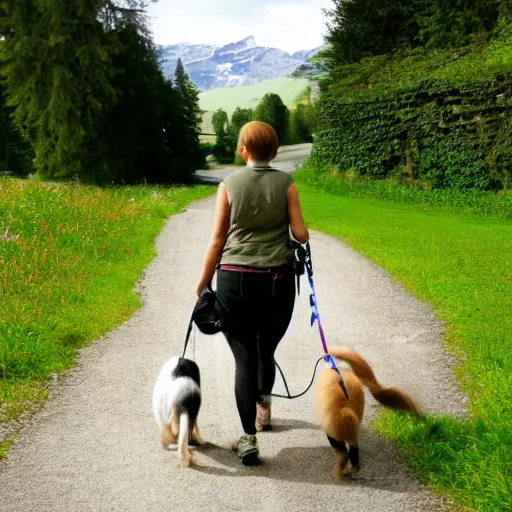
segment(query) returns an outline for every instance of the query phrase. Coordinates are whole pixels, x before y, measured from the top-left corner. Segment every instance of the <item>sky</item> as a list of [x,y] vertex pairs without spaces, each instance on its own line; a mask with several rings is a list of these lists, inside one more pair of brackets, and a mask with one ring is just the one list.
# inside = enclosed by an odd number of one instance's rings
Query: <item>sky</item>
[[149,5],[148,11],[156,44],[165,45],[181,43],[222,45],[240,40],[248,36],[254,36],[258,45],[279,48],[290,53],[300,50],[313,49],[323,44],[323,37],[326,31],[326,18],[321,9],[333,7],[333,0],[160,0]]

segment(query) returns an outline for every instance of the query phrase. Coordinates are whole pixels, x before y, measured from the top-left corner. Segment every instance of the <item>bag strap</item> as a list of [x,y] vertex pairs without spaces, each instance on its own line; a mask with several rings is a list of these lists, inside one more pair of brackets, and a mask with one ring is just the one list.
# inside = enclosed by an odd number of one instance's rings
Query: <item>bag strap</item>
[[183,359],[185,356],[186,352],[190,338],[191,334],[193,328],[194,316],[196,309],[196,307],[194,307],[188,326],[186,334],[185,340],[182,357]]
[[[187,329],[186,334],[183,351],[183,353],[182,357],[185,357],[185,355],[193,328],[194,318],[196,311],[198,302],[197,302],[193,309]],[[204,290],[205,289],[209,290],[213,290],[212,286],[213,276],[212,276],[205,286]]]

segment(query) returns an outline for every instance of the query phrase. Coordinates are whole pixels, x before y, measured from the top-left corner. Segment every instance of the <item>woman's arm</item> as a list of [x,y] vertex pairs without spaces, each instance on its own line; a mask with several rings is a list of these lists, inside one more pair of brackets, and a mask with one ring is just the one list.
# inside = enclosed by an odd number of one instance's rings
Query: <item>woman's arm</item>
[[309,234],[304,222],[299,201],[298,192],[294,183],[292,183],[287,191],[287,204],[290,227],[294,238],[300,243],[305,244],[309,239]]
[[215,268],[224,247],[230,223],[230,207],[227,192],[223,182],[219,186],[217,194],[214,218],[213,229],[204,259],[203,266],[200,279],[197,285],[196,292],[197,296],[199,297],[204,288],[215,272]]

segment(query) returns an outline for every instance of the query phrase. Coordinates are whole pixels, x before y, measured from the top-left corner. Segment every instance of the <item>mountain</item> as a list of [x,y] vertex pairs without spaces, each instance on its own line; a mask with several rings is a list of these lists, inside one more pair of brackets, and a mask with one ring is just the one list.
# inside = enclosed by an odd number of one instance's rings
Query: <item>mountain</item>
[[291,54],[278,49],[258,46],[252,36],[224,46],[180,44],[160,47],[160,58],[164,73],[168,78],[173,76],[178,58],[182,59],[185,69],[198,88],[203,91],[221,88],[255,84],[264,80],[288,76],[307,61],[309,57],[319,51],[319,49],[301,51]]

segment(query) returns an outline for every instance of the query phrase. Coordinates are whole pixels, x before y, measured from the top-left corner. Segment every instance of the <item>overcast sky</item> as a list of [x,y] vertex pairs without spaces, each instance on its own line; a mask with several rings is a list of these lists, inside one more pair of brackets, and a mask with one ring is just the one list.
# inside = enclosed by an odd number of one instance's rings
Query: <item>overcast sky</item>
[[332,8],[332,0],[176,0],[160,0],[155,4],[151,4],[148,10],[156,43],[165,45],[183,42],[202,44],[224,44],[242,39],[248,36],[254,36],[258,45],[275,47],[290,52],[315,48],[323,43],[323,36],[325,32],[325,17],[321,8]]

